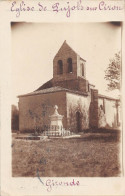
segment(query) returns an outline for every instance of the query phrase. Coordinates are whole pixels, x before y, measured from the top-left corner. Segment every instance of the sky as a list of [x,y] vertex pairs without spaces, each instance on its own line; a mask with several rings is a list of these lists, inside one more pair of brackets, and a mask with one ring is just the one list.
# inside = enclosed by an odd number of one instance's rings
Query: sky
[[99,94],[102,94],[114,97],[118,97],[119,92],[116,91],[112,92],[107,92],[107,84],[104,78],[104,72],[108,66],[109,60],[113,58],[115,53],[121,50],[121,26],[114,23],[108,23],[110,22],[102,23],[28,23],[18,22],[11,25],[11,33],[12,55],[12,71],[11,69],[12,77],[12,104],[18,105],[18,100],[17,96],[22,94],[26,94],[35,90],[41,86],[44,83],[49,80],[53,77],[53,59],[54,57],[65,40],[82,58],[86,60],[86,78],[90,83],[95,85],[95,88],[99,90]]

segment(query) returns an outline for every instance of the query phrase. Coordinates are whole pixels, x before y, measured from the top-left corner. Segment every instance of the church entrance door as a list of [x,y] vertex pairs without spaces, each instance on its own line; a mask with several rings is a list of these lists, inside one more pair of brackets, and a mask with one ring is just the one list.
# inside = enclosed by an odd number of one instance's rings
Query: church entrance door
[[79,111],[77,111],[76,114],[76,132],[80,132],[81,130],[81,115]]

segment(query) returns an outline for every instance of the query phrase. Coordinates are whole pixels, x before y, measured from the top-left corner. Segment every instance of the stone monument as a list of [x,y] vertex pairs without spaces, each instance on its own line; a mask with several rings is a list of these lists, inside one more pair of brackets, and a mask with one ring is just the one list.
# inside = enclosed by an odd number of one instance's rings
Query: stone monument
[[54,107],[54,114],[50,116],[50,134],[54,133],[53,134],[61,135],[63,130],[63,124],[62,123],[63,115],[60,115],[57,110],[58,110],[58,106],[56,104]]

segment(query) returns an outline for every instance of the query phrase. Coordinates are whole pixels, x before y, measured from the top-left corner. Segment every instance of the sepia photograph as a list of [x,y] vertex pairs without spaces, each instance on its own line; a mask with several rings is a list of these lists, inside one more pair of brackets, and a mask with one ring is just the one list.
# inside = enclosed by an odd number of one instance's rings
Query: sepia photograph
[[[121,62],[122,40],[122,22],[117,21],[111,22],[75,23],[43,23],[21,22],[11,22],[11,49],[12,65],[11,72],[12,82],[11,125],[12,145],[11,143],[12,157],[12,177],[112,177],[118,177],[122,176],[123,168],[123,161],[121,145],[122,145],[122,122],[121,91],[122,87],[121,82],[122,66]],[[72,182],[77,184],[79,182]]]

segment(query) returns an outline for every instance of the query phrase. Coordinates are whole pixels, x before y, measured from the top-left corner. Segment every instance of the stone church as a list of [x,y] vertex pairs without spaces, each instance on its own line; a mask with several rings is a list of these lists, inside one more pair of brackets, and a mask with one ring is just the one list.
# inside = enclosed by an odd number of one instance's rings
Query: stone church
[[99,94],[97,90],[94,85],[90,84],[86,77],[86,60],[81,57],[64,41],[61,47],[55,56],[53,60],[53,78],[44,84],[33,92],[23,95],[18,96],[19,100],[19,131],[27,131],[34,130],[36,126],[38,129],[43,130],[50,124],[50,115],[52,115],[54,111],[54,106],[57,105],[59,114],[63,115],[63,127],[67,130],[74,132],[78,132],[90,128],[98,128],[102,127],[115,128],[119,126],[119,100]]

